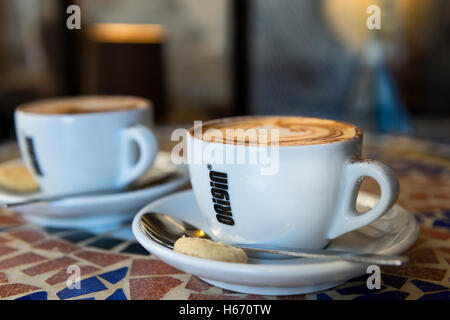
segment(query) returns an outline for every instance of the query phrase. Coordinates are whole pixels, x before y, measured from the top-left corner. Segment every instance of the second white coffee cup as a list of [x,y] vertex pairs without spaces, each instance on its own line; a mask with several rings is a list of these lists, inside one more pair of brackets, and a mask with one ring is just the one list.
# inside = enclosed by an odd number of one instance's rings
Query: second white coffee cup
[[150,128],[152,121],[152,106],[148,100],[135,97],[113,96],[86,96],[46,100],[20,106],[16,109],[15,116],[16,133],[23,159],[44,193],[53,195],[62,194],[71,194],[102,190],[121,189],[137,179],[150,168],[157,153],[157,142]]

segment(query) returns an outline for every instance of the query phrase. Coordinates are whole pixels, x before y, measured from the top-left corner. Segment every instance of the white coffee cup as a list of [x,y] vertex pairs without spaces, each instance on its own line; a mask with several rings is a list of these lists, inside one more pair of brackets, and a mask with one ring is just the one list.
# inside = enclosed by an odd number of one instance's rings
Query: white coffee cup
[[[392,170],[377,161],[362,159],[362,131],[353,126],[355,134],[342,140],[331,138],[323,143],[294,145],[239,145],[205,140],[195,134],[196,127],[191,128],[187,136],[187,144],[190,178],[196,200],[209,227],[209,231],[215,239],[228,243],[274,245],[283,247],[316,249],[325,247],[329,241],[353,230],[366,226],[386,213],[394,204],[398,195],[398,181]],[[357,196],[363,177],[371,177],[377,181],[381,190],[381,196],[377,205],[364,214],[358,213],[355,207]],[[235,159],[239,151],[248,160],[251,153],[258,154],[275,150],[273,154],[277,159],[277,171],[272,174],[262,174],[267,163],[231,163],[225,159]],[[230,118],[217,121],[203,123],[203,127],[212,126],[216,123],[231,123],[243,118]],[[223,153],[223,161],[217,161],[217,153]]]
[[150,128],[152,120],[152,107],[149,101],[142,98],[122,96],[82,96],[44,100],[19,106],[15,112],[16,133],[22,156],[28,168],[45,194],[72,194],[103,190],[120,189],[130,184],[147,171],[152,164],[157,153],[157,142]]

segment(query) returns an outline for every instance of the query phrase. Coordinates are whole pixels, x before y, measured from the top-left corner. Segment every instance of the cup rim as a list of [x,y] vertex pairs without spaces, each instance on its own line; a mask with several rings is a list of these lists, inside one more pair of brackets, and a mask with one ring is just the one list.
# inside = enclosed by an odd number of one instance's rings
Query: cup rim
[[308,144],[278,145],[276,146],[281,147],[305,147],[323,145],[332,145],[336,144],[355,140],[363,138],[363,133],[361,129],[356,125],[345,122],[332,119],[302,116],[290,115],[247,115],[245,116],[235,116],[208,120],[198,125],[193,125],[188,131],[188,133],[191,138],[199,140],[205,143],[213,143],[217,144],[234,146],[255,147],[270,147],[273,145],[262,145],[240,144],[232,144],[221,142],[211,141],[207,141],[200,138],[194,135],[194,129],[201,125],[202,126],[207,126],[216,124],[220,124],[228,122],[244,120],[250,119],[271,118],[296,118],[316,120],[322,120],[329,121],[353,127],[355,130],[355,134],[352,136],[339,141],[328,141]]
[[[15,113],[32,117],[57,118],[77,117],[84,118],[82,117],[98,116],[110,114],[120,114],[130,112],[135,112],[141,110],[149,110],[153,109],[153,103],[148,99],[142,97],[130,95],[79,95],[77,96],[62,96],[36,100],[24,103],[16,107]],[[100,111],[80,113],[73,114],[69,113],[66,114],[62,113],[42,113],[26,111],[24,109],[36,107],[43,104],[63,102],[69,102],[77,100],[94,100],[97,99],[106,99],[111,100],[115,99],[124,102],[127,100],[135,100],[137,105],[131,108],[123,109]]]

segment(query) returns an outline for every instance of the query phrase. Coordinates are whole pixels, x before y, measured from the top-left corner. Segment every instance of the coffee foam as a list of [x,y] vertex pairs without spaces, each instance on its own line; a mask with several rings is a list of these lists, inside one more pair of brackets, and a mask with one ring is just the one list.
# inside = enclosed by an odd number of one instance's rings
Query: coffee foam
[[127,96],[81,96],[79,97],[73,97],[49,99],[28,103],[18,107],[18,110],[27,113],[55,115],[74,114],[94,113],[116,111],[121,111],[147,107],[151,105],[150,101],[143,98]]
[[[240,145],[271,145],[278,144],[281,146],[291,146],[306,145],[323,144],[343,141],[352,139],[362,135],[361,130],[355,126],[341,122],[332,120],[302,117],[248,117],[232,118],[204,123],[202,129],[202,137],[197,137],[206,141]],[[277,129],[278,135],[274,134],[273,129]]]

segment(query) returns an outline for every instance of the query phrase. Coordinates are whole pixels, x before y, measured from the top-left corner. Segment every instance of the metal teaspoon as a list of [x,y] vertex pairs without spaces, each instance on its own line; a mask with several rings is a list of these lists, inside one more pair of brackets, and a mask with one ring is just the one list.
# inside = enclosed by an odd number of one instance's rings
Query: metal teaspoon
[[[249,252],[257,252],[300,257],[330,259],[338,259],[366,264],[389,265],[399,266],[408,261],[408,257],[398,256],[383,255],[357,252],[349,252],[333,250],[323,250],[300,249],[276,247],[266,247],[236,244],[231,245],[237,247]],[[182,220],[163,214],[151,212],[142,215],[140,223],[141,230],[152,239],[162,245],[173,250],[174,243],[182,236],[193,237],[197,237],[205,239],[212,239],[204,231]]]

